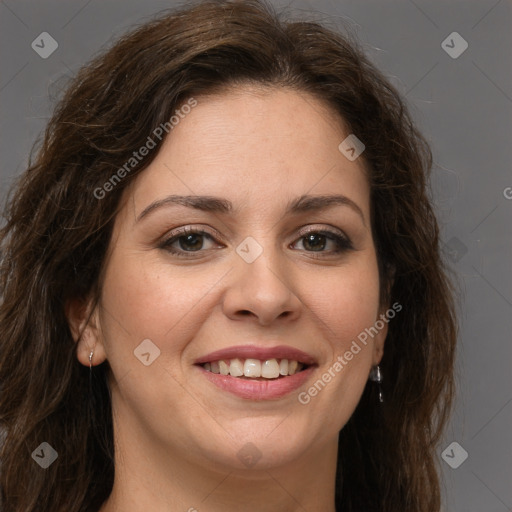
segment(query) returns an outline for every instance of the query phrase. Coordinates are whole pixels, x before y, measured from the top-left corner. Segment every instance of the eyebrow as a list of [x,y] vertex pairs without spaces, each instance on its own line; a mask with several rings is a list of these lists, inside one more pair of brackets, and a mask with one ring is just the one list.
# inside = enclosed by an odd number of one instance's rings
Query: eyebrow
[[[147,206],[137,217],[136,222],[138,222],[154,211],[169,206],[179,205],[211,213],[228,214],[234,211],[233,204],[228,200],[222,198],[211,196],[201,196],[191,195],[185,196],[172,195],[156,201]],[[366,223],[364,215],[360,207],[351,199],[343,195],[303,195],[289,202],[286,208],[286,214],[296,214],[323,210],[332,206],[340,205],[349,207],[360,216],[366,227]]]

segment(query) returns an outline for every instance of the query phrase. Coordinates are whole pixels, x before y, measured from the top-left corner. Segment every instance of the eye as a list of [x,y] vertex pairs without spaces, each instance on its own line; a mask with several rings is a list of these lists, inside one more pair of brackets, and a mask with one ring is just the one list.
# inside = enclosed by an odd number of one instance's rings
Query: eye
[[[187,226],[173,231],[158,247],[178,257],[193,258],[208,250],[226,247],[218,242],[214,236],[205,230],[194,228]],[[318,253],[318,255],[311,254],[311,257],[320,258],[340,254],[353,249],[352,243],[348,237],[340,231],[322,230],[309,228],[308,230],[303,230],[299,239],[291,245],[292,248],[303,250],[309,253]]]
[[302,245],[302,249],[308,252],[313,252],[327,255],[338,254],[354,249],[351,240],[344,234],[329,230],[310,229],[301,233],[302,236],[291,246],[294,246],[299,243]]
[[216,246],[219,247],[212,235],[205,231],[189,227],[185,227],[172,232],[170,237],[166,238],[160,245],[159,247],[179,257],[191,257],[186,254],[188,253],[196,253],[211,249]]

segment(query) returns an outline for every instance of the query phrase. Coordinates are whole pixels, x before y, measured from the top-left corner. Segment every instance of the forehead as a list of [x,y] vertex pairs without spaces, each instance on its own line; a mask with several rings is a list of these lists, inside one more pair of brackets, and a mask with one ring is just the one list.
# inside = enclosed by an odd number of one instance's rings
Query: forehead
[[308,93],[282,88],[257,88],[248,86],[236,89],[229,89],[214,95],[196,97],[197,105],[186,115],[182,114],[151,164],[135,181],[131,190],[136,211],[140,212],[147,202],[166,194],[209,195],[230,198],[235,207],[257,205],[261,208],[270,207],[273,202],[283,204],[300,195],[309,194],[343,193],[360,204],[362,210],[369,210],[369,191],[362,157],[351,162],[339,149],[340,143],[349,135],[340,117],[324,103]]

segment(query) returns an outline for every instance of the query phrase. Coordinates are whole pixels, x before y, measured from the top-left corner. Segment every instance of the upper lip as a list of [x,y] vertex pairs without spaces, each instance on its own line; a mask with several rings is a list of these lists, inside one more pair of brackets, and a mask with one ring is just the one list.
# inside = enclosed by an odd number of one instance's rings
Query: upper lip
[[311,365],[317,364],[314,357],[296,348],[290,346],[282,345],[271,347],[262,347],[254,345],[240,345],[218,350],[196,359],[195,364],[203,364],[209,362],[238,358],[243,359],[256,359],[260,360],[281,359],[295,360],[304,364]]

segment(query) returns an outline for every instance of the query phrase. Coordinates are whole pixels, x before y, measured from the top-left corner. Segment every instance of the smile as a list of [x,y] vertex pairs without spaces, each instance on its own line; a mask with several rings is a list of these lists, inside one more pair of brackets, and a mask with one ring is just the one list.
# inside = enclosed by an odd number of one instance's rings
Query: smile
[[244,399],[253,400],[276,400],[282,398],[296,390],[309,379],[318,365],[315,359],[310,355],[291,346],[261,347],[248,345],[232,347],[214,352],[195,361],[195,365],[207,380],[218,388]]
[[276,379],[293,375],[300,372],[308,366],[296,360],[292,360],[284,359],[278,360],[274,358],[265,360],[251,359],[253,358],[243,359],[235,358],[230,360],[222,360],[205,363],[202,365],[205,370],[216,374],[227,375],[238,378],[261,379]]

